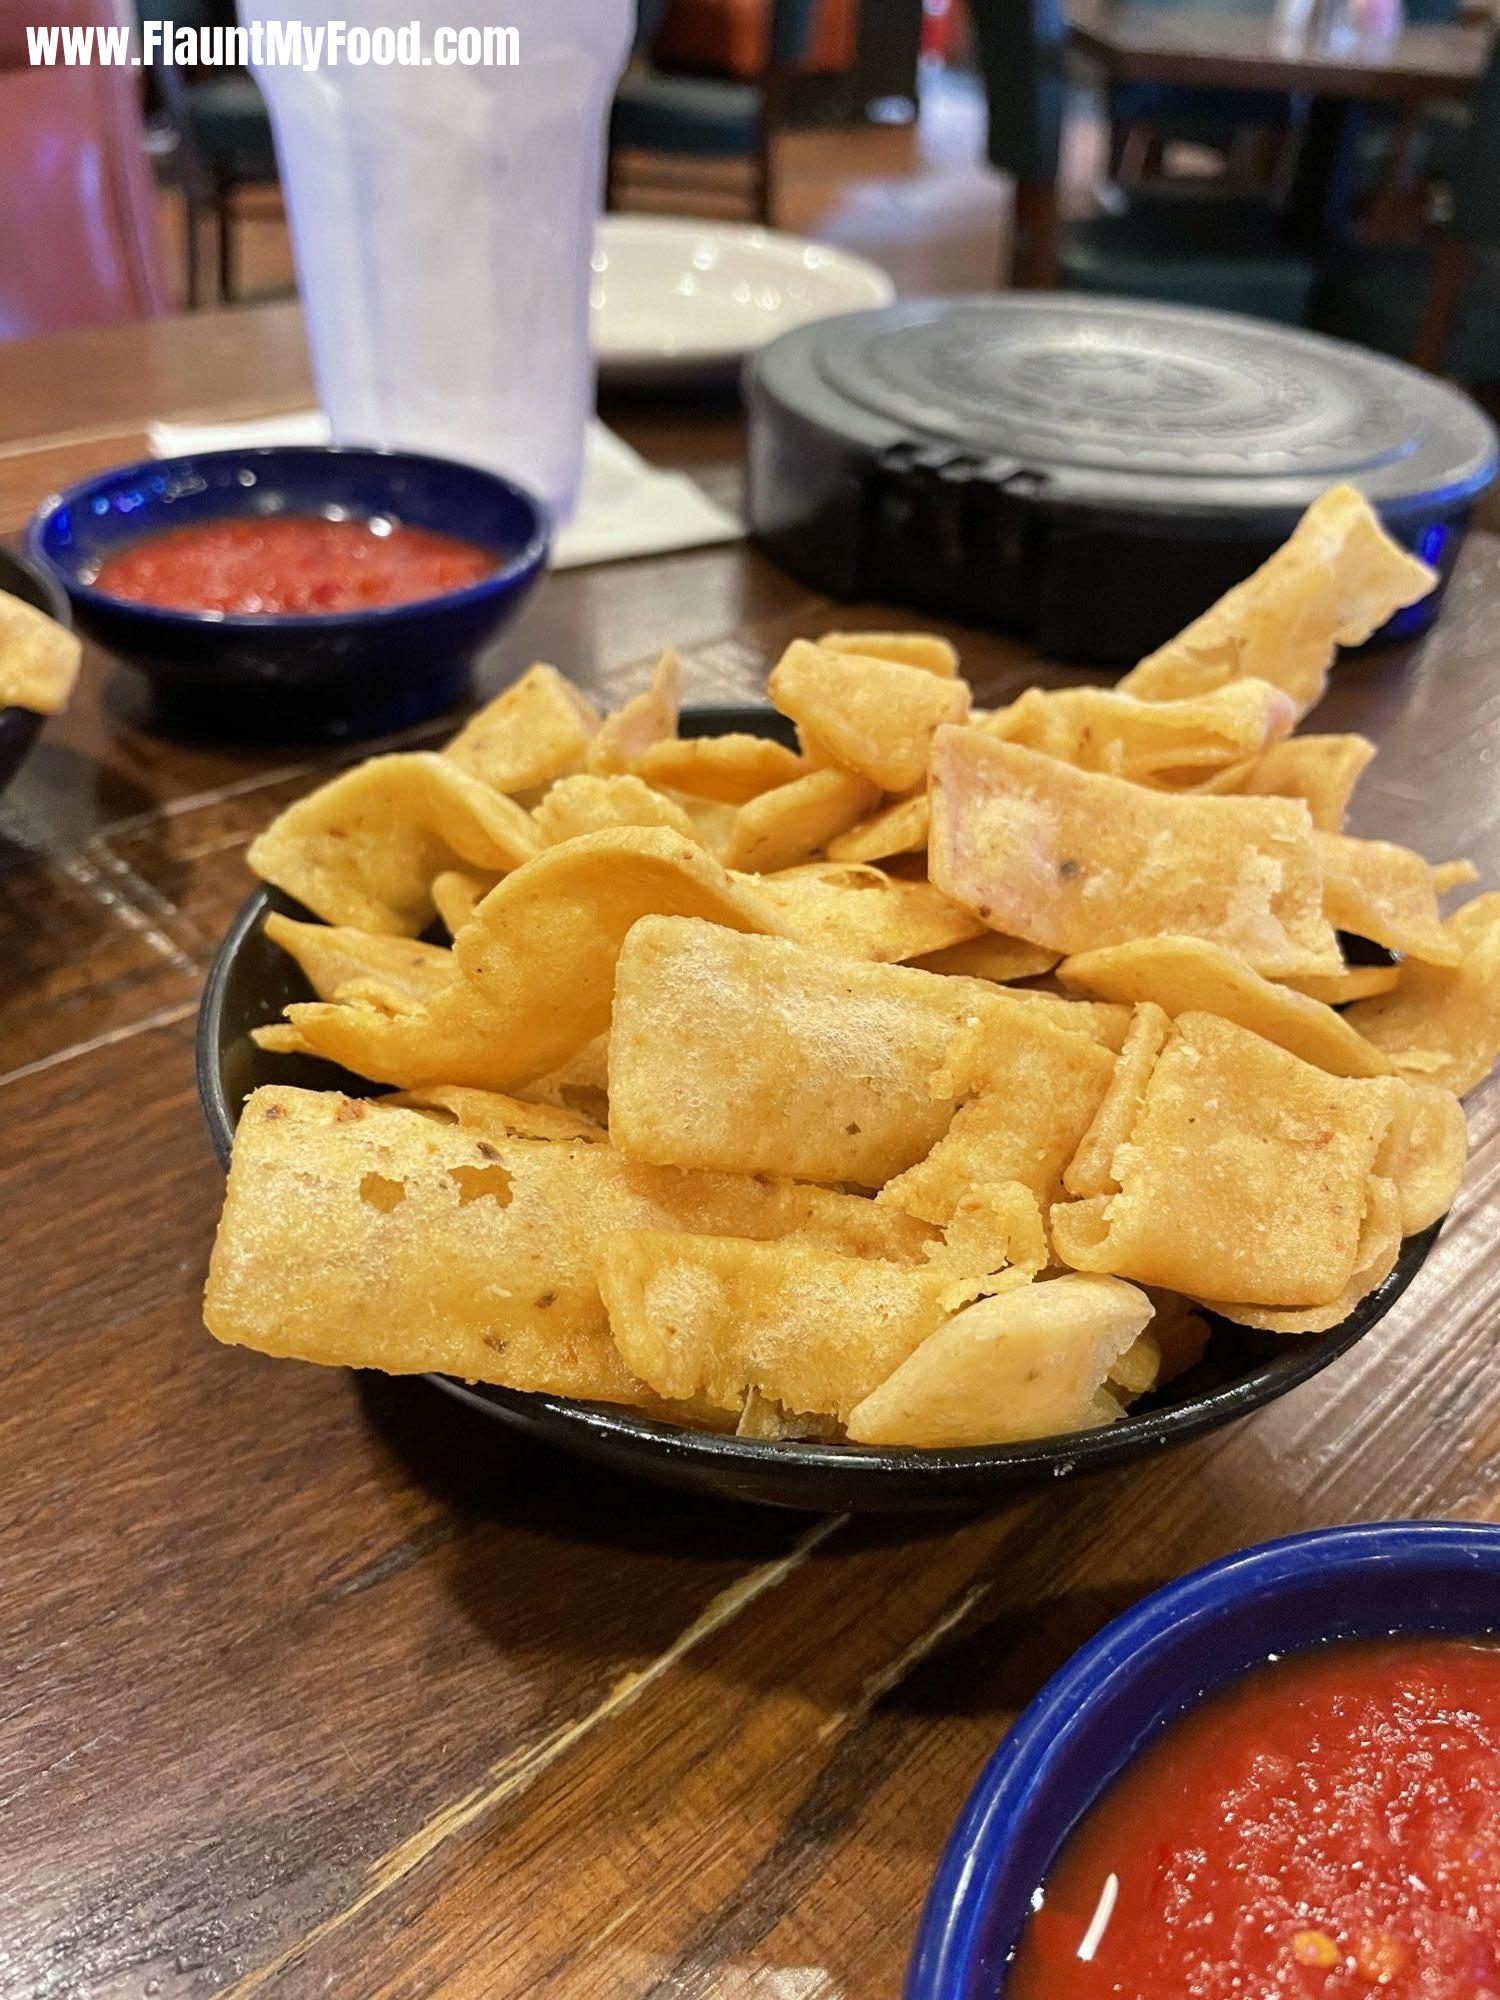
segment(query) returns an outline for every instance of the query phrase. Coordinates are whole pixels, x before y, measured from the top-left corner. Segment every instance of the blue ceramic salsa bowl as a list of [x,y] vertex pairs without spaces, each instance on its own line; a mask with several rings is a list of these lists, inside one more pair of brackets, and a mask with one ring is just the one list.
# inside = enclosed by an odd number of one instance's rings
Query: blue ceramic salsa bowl
[[[410,452],[351,446],[274,446],[212,452],[135,464],[101,474],[45,501],[29,526],[28,551],[67,591],[79,629],[151,678],[168,702],[220,732],[277,736],[374,734],[407,726],[455,705],[467,690],[476,657],[518,609],[544,566],[549,526],[541,504],[508,480],[481,468]],[[469,587],[409,603],[352,612],[242,615],[172,610],[124,600],[96,587],[94,579],[104,561],[151,535],[213,520],[271,514],[382,517],[474,542],[495,553],[496,569]]]
[[926,1902],[905,1987],[905,2000],[1003,2000],[1008,1961],[1038,1887],[1071,1829],[1159,1728],[1208,1692],[1268,1658],[1336,1638],[1368,1638],[1403,1632],[1478,1637],[1500,1632],[1500,1525],[1432,1522],[1361,1525],[1310,1532],[1238,1553],[1158,1590],[1106,1627],[1048,1682],[1018,1720],[984,1770],[944,1850]]

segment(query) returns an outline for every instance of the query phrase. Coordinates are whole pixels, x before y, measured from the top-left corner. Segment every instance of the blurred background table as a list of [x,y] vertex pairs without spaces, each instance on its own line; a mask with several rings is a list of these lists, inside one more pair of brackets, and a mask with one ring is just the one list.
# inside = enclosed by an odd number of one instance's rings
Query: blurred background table
[[[193,1097],[192,1019],[207,957],[248,885],[243,850],[273,811],[370,746],[331,752],[164,740],[150,733],[134,681],[94,652],[72,709],[53,723],[0,811],[0,1196],[8,1232],[0,1295],[0,1558],[7,1580],[1,1678],[0,1990],[11,2000],[326,1994],[456,2000],[857,2000],[895,1992],[928,1876],[955,1812],[1001,1730],[1071,1648],[1151,1585],[1245,1542],[1326,1522],[1428,1513],[1500,1519],[1500,1088],[1470,1105],[1474,1153],[1463,1195],[1426,1270],[1389,1318],[1341,1364],[1248,1423],[1133,1471],[1023,1495],[992,1515],[900,1523],[745,1513],[602,1475],[491,1428],[420,1385],[296,1367],[217,1348],[201,1329],[198,1299],[222,1188]],[[0,347],[0,531],[11,532],[56,482],[142,451],[148,418],[245,415],[300,405],[309,391],[295,310],[280,306]],[[1471,539],[1439,628],[1417,646],[1345,664],[1317,726],[1366,729],[1382,746],[1357,805],[1357,826],[1499,871],[1500,537]],[[488,685],[539,656],[609,702],[638,690],[661,643],[680,645],[690,700],[753,696],[789,637],[892,616],[889,606],[830,607],[741,544],[549,578],[487,671]],[[739,421],[729,409],[610,407],[630,441],[734,501]],[[997,636],[955,631],[982,697],[1072,678]]]

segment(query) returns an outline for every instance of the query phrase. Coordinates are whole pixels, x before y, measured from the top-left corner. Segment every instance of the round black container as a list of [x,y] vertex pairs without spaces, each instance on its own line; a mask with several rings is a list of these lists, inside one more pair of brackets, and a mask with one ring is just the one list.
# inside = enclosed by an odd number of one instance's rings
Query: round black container
[[[1497,433],[1473,402],[1451,386],[1353,345],[1228,314],[1054,293],[913,302],[812,324],[767,346],[748,365],[750,525],[777,560],[801,579],[838,597],[884,599],[1023,633],[1056,658],[1128,665],[1175,633],[1281,544],[1306,506],[1333,484],[1353,483],[1369,498],[1392,533],[1448,576],[1474,502],[1497,472]],[[1434,615],[1436,595],[1392,623],[1404,637]]]
[[[0,590],[16,597],[43,612],[65,627],[71,628],[72,621],[67,596],[45,573],[7,549],[0,548]],[[46,717],[30,709],[13,705],[0,708],[0,792],[9,784],[41,732]]]

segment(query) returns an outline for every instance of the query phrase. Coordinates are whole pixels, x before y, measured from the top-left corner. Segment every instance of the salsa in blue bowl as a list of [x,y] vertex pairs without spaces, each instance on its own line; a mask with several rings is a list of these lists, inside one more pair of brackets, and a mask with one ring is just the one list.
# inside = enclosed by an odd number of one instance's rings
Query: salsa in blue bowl
[[[246,448],[138,463],[101,474],[45,501],[29,526],[29,554],[66,589],[79,629],[151,679],[169,711],[216,733],[268,737],[365,736],[403,728],[454,706],[468,689],[476,659],[519,608],[545,565],[549,528],[543,506],[516,484],[479,467],[405,451],[332,445]],[[433,569],[434,577],[461,576],[458,584],[396,601],[372,601],[369,562],[407,543],[467,553],[467,563]],[[226,559],[234,555],[240,584],[261,563],[268,583],[289,535],[309,541],[299,577],[307,583],[313,558],[343,566],[325,576],[323,598],[223,591]],[[201,573],[192,589],[183,566],[195,548]],[[175,556],[179,595],[165,582],[167,552]]]

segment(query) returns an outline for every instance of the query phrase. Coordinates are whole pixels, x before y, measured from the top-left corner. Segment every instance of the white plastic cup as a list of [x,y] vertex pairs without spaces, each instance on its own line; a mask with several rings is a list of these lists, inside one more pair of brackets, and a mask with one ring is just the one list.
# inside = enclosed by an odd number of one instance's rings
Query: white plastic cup
[[[337,440],[403,446],[475,462],[514,478],[543,500],[559,524],[576,503],[594,384],[588,322],[589,260],[603,177],[603,148],[610,98],[629,49],[633,0],[428,0],[420,36],[426,66],[328,64],[312,70],[256,64],[275,135],[319,397]],[[240,0],[241,20],[403,31],[409,48],[419,0]],[[516,30],[514,66],[436,66],[432,57],[436,29]]]

